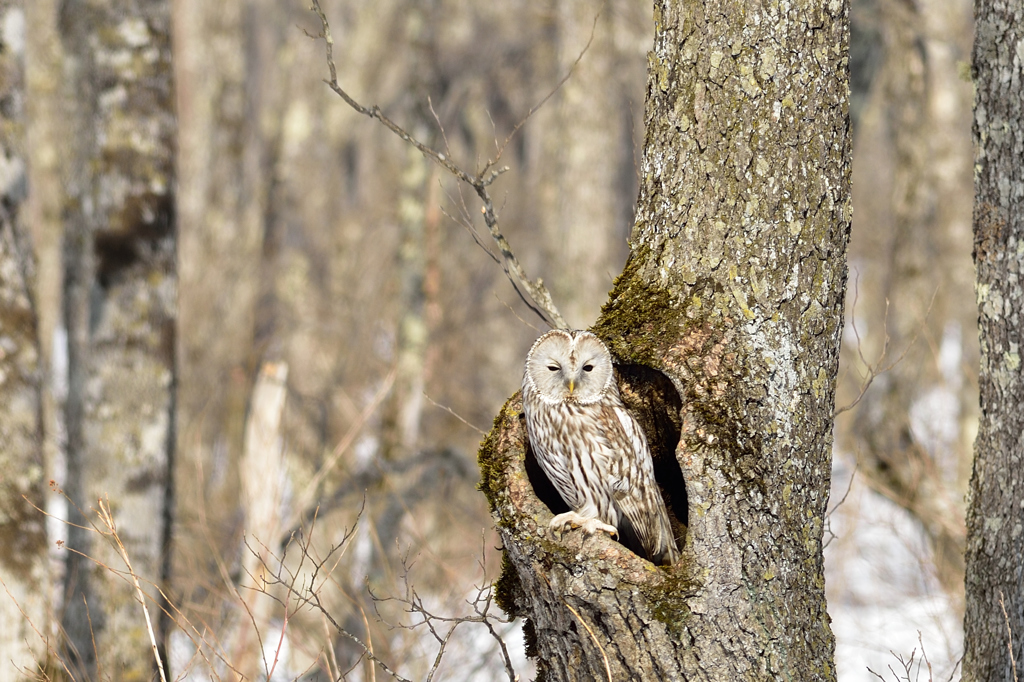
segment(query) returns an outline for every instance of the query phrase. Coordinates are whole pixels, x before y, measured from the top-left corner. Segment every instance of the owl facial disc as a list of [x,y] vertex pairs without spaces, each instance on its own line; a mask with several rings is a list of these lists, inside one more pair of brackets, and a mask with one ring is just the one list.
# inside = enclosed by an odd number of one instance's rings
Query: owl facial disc
[[529,354],[527,362],[527,380],[534,382],[540,396],[552,403],[569,401],[588,405],[600,399],[612,381],[612,367],[611,358],[605,346],[592,333],[581,331],[571,332],[555,330],[540,337]]

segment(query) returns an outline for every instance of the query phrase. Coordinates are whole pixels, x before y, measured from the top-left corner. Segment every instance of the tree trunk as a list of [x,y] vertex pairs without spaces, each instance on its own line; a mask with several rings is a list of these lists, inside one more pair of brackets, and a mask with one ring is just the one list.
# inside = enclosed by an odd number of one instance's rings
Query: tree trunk
[[1024,244],[1024,103],[1020,95],[1024,82],[1024,4],[1019,0],[1004,3],[976,0],[976,35],[972,69],[975,86],[975,192],[974,229],[981,358],[979,385],[981,412],[969,497],[967,521],[965,644],[963,675],[964,681],[1007,682],[1018,679],[1024,671],[1024,508],[1024,411],[1024,376],[1021,369],[1021,340],[1024,335],[1024,292],[1022,258]]
[[[48,595],[49,573],[45,519],[34,507],[44,508],[46,471],[42,443],[42,378],[38,333],[38,318],[34,304],[34,264],[22,210],[26,197],[25,123],[23,104],[25,92],[24,47],[6,37],[0,56],[0,100],[9,104],[0,109],[0,548],[0,635],[0,679],[20,679],[19,673],[28,677],[45,658],[44,641],[35,632],[49,632]],[[25,17],[21,1],[1,1],[0,24],[7,26]]]
[[265,363],[255,384],[246,429],[245,447],[241,467],[242,514],[245,520],[245,548],[242,554],[239,596],[245,608],[235,610],[228,650],[233,663],[243,679],[256,680],[262,675],[270,678],[277,657],[267,660],[266,648],[273,650],[272,618],[280,615],[280,600],[268,574],[278,570],[279,539],[282,535],[282,510],[288,479],[281,425],[285,405],[288,368],[285,363]]
[[217,561],[239,562],[241,530],[236,512],[240,504],[240,472],[247,407],[258,367],[254,348],[255,312],[260,287],[261,253],[266,226],[268,173],[264,141],[252,113],[259,103],[252,91],[260,73],[247,34],[248,3],[183,0],[174,3],[174,61],[179,130],[179,186],[177,207],[180,232],[179,352],[181,372],[180,410],[177,425],[180,445],[174,474],[180,482],[175,513],[175,588],[186,606],[186,616],[198,621],[192,607],[220,609],[224,586]]
[[507,560],[498,586],[500,602],[511,613],[527,617],[528,644],[547,680],[635,679],[640,680],[835,679],[832,636],[825,604],[821,538],[830,477],[833,407],[846,277],[845,251],[849,235],[850,150],[847,76],[848,4],[818,2],[792,10],[713,1],[703,5],[662,0],[655,3],[655,48],[650,58],[644,159],[632,253],[594,330],[619,359],[625,400],[646,425],[662,487],[675,520],[689,523],[679,563],[659,570],[608,538],[571,531],[559,542],[547,529],[553,503],[525,445],[518,397],[507,403],[480,452],[483,483],[505,545]]
[[[156,587],[167,579],[171,494],[170,466],[174,443],[176,256],[174,205],[174,119],[170,56],[170,5],[162,0],[146,2],[68,0],[61,5],[60,23],[70,101],[68,139],[75,141],[66,170],[69,193],[65,238],[65,317],[69,339],[69,392],[67,400],[68,473],[65,491],[84,516],[72,509],[71,524],[95,524],[104,537],[71,525],[64,623],[69,639],[68,657],[73,669],[92,679],[98,671],[126,680],[152,678],[154,661],[146,623],[133,585],[119,574],[127,568],[107,529],[92,512],[100,499],[108,500],[115,529],[150,600],[161,603]],[[160,634],[167,620],[151,623]]]
[[[546,177],[540,191],[547,201],[544,226],[554,267],[553,295],[563,303],[560,310],[571,325],[585,325],[594,322],[610,287],[612,277],[626,257],[625,236],[628,223],[620,207],[634,200],[635,185],[623,192],[621,167],[632,173],[632,131],[624,120],[628,118],[615,77],[614,23],[619,20],[611,3],[586,0],[563,0],[556,3],[555,21],[558,78],[573,68],[573,76],[557,91],[551,111],[544,112],[547,123],[544,129],[547,144]],[[575,63],[592,36],[589,47],[579,63]]]

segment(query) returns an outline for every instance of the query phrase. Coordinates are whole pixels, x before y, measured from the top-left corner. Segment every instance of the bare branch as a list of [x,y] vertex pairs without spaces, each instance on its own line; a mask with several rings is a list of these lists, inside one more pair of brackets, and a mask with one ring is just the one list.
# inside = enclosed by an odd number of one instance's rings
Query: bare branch
[[[501,174],[509,170],[509,166],[495,167],[505,145],[499,148],[495,160],[489,160],[478,174],[472,176],[450,160],[448,156],[425,145],[384,114],[378,105],[368,107],[361,104],[348,94],[338,83],[336,66],[333,55],[334,43],[328,20],[318,0],[312,0],[312,10],[321,22],[321,32],[318,36],[305,32],[311,38],[324,40],[330,79],[323,81],[353,109],[363,115],[377,120],[388,129],[473,189],[482,202],[482,213],[489,232],[501,252],[503,270],[526,305],[554,328],[568,328],[566,321],[557,309],[548,290],[541,279],[531,280],[526,274],[504,236],[498,228],[498,219],[488,188]],[[554,91],[531,109],[527,116],[513,130],[505,144],[509,141],[527,119],[549,98]],[[582,57],[582,52],[564,79],[556,86],[555,91],[568,78]]]
[[[885,299],[885,313],[883,319],[883,345],[877,361],[873,364],[869,363],[863,354],[863,348],[855,317],[851,314],[851,326],[857,342],[857,352],[860,360],[867,367],[868,375],[862,385],[856,398],[847,405],[834,409],[833,418],[844,412],[851,410],[861,401],[876,378],[880,375],[890,371],[904,360],[911,349],[917,341],[917,333],[913,336],[898,358],[884,367],[882,365],[888,349],[891,338],[888,332],[888,318],[890,301]],[[923,320],[929,316],[937,294],[937,289],[932,293],[932,298],[924,314]],[[859,276],[855,279],[853,309],[855,310],[858,298],[858,288]]]
[[146,596],[141,587],[137,576],[132,566],[128,553],[117,532],[113,516],[110,511],[109,500],[99,499],[99,515],[116,544],[119,553],[126,566],[131,577],[140,604],[142,608],[153,655],[162,682],[167,682],[165,671],[155,636],[149,611],[146,602]]
[[425,391],[423,394],[424,398],[434,406],[446,411],[454,417],[470,428],[474,430],[483,436],[487,436],[487,432],[474,425],[458,414],[451,408],[434,401]]
[[572,75],[593,42],[597,24],[600,17],[600,11],[595,15],[590,34],[587,42],[562,79],[537,103],[529,110],[524,118],[516,124],[502,145],[498,147],[496,157],[494,161],[496,163],[500,158],[504,150],[523,125],[567,82]]

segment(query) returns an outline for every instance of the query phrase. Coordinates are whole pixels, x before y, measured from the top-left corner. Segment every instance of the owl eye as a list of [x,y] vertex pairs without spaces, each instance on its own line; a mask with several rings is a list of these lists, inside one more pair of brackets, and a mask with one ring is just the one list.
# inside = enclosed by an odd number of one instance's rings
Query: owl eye
[[555,365],[549,365],[548,368],[551,372],[557,371],[560,369],[559,366]]
[[583,371],[587,372],[591,372],[593,369],[593,365],[589,364],[583,366]]

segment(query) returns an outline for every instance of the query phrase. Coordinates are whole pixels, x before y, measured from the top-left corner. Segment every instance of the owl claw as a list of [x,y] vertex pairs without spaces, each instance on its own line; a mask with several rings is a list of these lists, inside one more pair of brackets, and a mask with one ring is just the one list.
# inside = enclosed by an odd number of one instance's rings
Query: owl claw
[[613,539],[618,539],[618,532],[616,527],[603,522],[599,519],[595,518],[590,518],[582,516],[576,512],[572,511],[555,516],[548,525],[559,541],[566,527],[578,527],[588,534],[592,535],[599,531],[607,532]]

